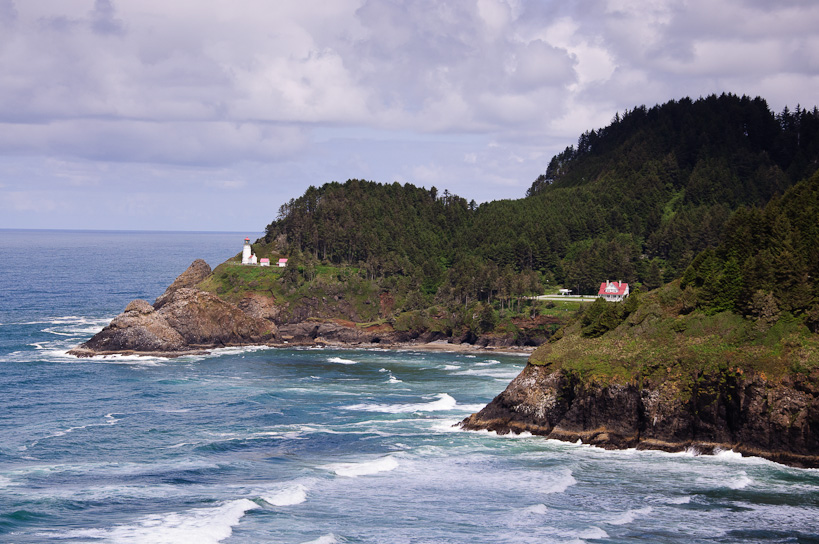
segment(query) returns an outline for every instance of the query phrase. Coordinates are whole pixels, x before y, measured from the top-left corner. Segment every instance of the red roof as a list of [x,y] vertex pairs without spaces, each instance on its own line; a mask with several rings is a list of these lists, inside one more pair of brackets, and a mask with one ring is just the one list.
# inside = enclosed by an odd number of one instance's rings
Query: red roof
[[[597,296],[601,296],[608,295],[608,296],[617,295],[624,296],[628,289],[628,284],[623,282],[610,282],[602,282]],[[607,290],[608,287],[611,290]]]
[[283,262],[288,262],[288,259],[286,258],[280,258],[278,262],[282,263]]

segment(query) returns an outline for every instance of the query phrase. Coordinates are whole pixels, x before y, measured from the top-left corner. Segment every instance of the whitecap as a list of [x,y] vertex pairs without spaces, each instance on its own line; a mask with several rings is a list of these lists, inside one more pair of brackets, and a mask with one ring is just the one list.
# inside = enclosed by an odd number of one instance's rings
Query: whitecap
[[753,482],[751,478],[749,478],[743,471],[738,477],[731,480],[725,483],[725,486],[731,489],[736,490],[743,489]]
[[548,513],[549,509],[546,505],[541,503],[527,507],[522,511],[526,514],[540,515],[544,515]]
[[745,471],[739,471],[739,472],[724,478],[715,475],[713,476],[702,476],[696,479],[696,483],[707,485],[711,487],[715,487],[726,488],[734,490],[744,489],[754,481],[748,476]]
[[616,525],[624,525],[633,522],[637,517],[647,515],[651,513],[653,509],[650,507],[645,507],[645,508],[629,510],[618,515],[605,523]]
[[[134,355],[111,354],[109,355],[97,355],[89,357],[77,358],[84,362],[89,362],[107,364],[115,364],[141,366],[162,366],[170,360],[168,358],[152,356]],[[74,357],[66,352],[59,352],[59,355]]]
[[568,536],[578,538],[584,540],[595,540],[609,538],[609,536],[604,530],[596,526],[592,526],[587,529],[575,532],[569,533],[565,536]]
[[543,494],[563,493],[571,486],[575,485],[577,482],[573,476],[571,470],[567,469],[553,473],[554,479],[544,483],[546,484],[538,490]]
[[457,365],[454,365],[448,364],[443,366],[443,369],[451,371],[452,370],[459,370],[461,367]]
[[339,364],[350,365],[357,364],[357,361],[346,359],[339,357],[331,357],[327,359],[328,362],[333,363]]
[[491,359],[481,362],[475,363],[475,366],[490,366],[500,364],[500,361],[492,359]]
[[483,369],[471,369],[454,372],[454,375],[465,376],[473,376],[495,378],[506,380],[512,380],[520,374],[520,369],[505,369],[485,368]]
[[334,534],[330,533],[322,536],[317,539],[310,541],[302,543],[304,544],[337,544],[341,542]]
[[369,412],[398,413],[430,412],[437,411],[448,411],[456,408],[457,404],[456,399],[445,393],[437,394],[437,400],[424,403],[402,404],[359,404],[346,407],[349,410],[365,411]]
[[340,476],[355,478],[356,477],[391,471],[397,468],[399,465],[398,461],[392,456],[388,456],[369,461],[354,463],[340,463],[328,465],[323,468],[331,471]]
[[[140,519],[133,524],[121,525],[106,529],[85,529],[62,531],[58,534],[64,537],[73,538],[100,539],[119,542],[162,544],[175,544],[181,542],[195,542],[199,544],[216,544],[230,537],[234,527],[248,511],[259,508],[259,505],[247,499],[240,499],[226,502],[215,508],[198,508],[185,511],[151,515]],[[42,536],[55,536],[56,533],[41,533]]]
[[668,505],[669,504],[676,504],[674,505],[689,504],[691,501],[691,496],[684,496],[674,497],[667,500]]
[[301,484],[296,484],[287,486],[281,489],[273,495],[261,497],[263,500],[274,506],[288,506],[300,504],[307,500],[307,488]]

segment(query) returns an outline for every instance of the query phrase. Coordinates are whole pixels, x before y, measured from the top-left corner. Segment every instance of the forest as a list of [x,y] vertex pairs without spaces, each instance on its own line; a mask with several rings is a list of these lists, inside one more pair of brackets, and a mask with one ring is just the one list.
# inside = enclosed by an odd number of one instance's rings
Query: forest
[[687,98],[651,107],[639,106],[615,115],[608,126],[583,133],[575,144],[553,157],[522,198],[477,204],[446,190],[359,180],[325,183],[282,205],[277,218],[267,226],[263,242],[290,256],[302,275],[290,272],[292,286],[311,280],[311,271],[321,264],[354,267],[362,277],[395,296],[396,311],[420,310],[434,304],[449,306],[479,303],[501,309],[510,307],[521,295],[537,294],[560,284],[582,294],[596,293],[601,280],[621,280],[647,291],[682,276],[684,285],[697,289],[697,307],[757,314],[779,310],[805,312],[816,298],[817,252],[815,195],[807,182],[781,195],[819,169],[819,110],[800,107],[773,113],[764,99],[724,94],[692,100]]

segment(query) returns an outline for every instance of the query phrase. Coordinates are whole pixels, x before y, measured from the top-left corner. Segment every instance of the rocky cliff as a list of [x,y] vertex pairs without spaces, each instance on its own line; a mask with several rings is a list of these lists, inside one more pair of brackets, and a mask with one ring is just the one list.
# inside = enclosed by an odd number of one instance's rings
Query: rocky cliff
[[157,354],[165,356],[175,356],[218,347],[268,343],[278,340],[278,329],[272,321],[261,316],[259,311],[245,311],[238,306],[225,301],[214,294],[197,289],[195,285],[210,274],[210,268],[203,260],[196,260],[152,305],[143,300],[134,300],[105,328],[79,347],[68,352],[77,356],[88,356],[110,354]]
[[707,454],[717,449],[728,449],[800,467],[819,467],[819,388],[816,375],[793,375],[771,381],[761,374],[750,375],[730,372],[694,376],[688,381],[668,380],[623,384],[602,384],[583,379],[577,373],[529,364],[509,386],[483,409],[462,421],[461,426],[468,430],[488,429],[502,434],[527,432],[565,441],[578,441],[606,448],[632,448],[677,451],[693,448]]

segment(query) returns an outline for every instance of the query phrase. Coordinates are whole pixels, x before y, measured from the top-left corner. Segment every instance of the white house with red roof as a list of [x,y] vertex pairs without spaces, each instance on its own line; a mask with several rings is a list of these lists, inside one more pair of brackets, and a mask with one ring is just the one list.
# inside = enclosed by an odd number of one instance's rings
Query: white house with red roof
[[278,266],[281,267],[286,267],[288,262],[288,259],[286,258],[280,258],[278,261]]
[[262,258],[260,259],[259,260],[259,265],[262,266],[270,266],[270,259],[268,258]]
[[623,283],[622,281],[612,282],[607,280],[606,282],[601,283],[600,289],[597,296],[609,301],[615,302],[624,300],[629,294],[629,287],[628,283]]

